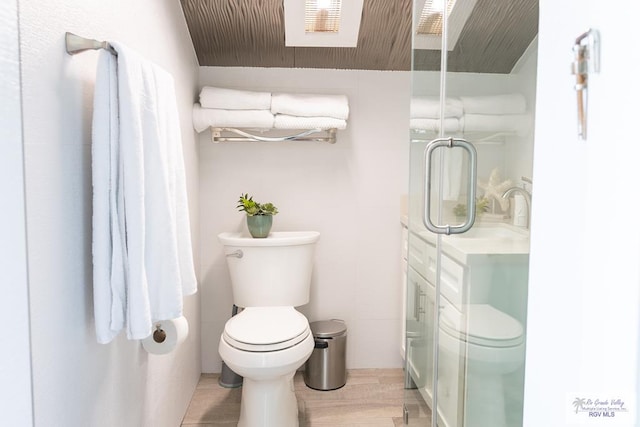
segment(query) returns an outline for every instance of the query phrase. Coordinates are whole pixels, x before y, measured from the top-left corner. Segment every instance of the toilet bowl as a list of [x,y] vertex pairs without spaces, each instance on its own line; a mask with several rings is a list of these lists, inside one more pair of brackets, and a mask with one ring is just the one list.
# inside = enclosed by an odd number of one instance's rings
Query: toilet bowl
[[241,410],[238,426],[243,427],[266,426],[298,426],[298,410],[293,385],[293,377],[296,371],[310,356],[313,350],[314,342],[307,319],[292,307],[252,307],[247,308],[227,322],[219,344],[219,353],[227,365],[235,372],[244,377]]
[[[461,315],[454,307],[446,303],[441,313],[439,344],[444,359],[442,363],[446,366],[459,366],[461,359],[465,359],[466,367],[466,377],[464,383],[464,424],[458,422],[452,424],[467,427],[508,427],[505,401],[505,377],[522,367],[524,362],[524,329],[518,321],[488,304],[471,304],[464,307],[465,317]],[[459,404],[457,396],[448,400],[446,388],[460,379],[456,376],[445,380],[439,394],[439,401],[445,417],[456,418]]]
[[314,341],[307,318],[294,308],[308,303],[315,242],[320,238],[318,232],[273,232],[266,238],[256,239],[236,233],[222,233],[218,237],[225,247],[225,253],[230,273],[235,304],[245,309],[227,321],[219,343],[219,354],[228,367],[244,378],[239,422],[238,427],[298,427],[298,409],[293,383],[294,374],[312,354]]

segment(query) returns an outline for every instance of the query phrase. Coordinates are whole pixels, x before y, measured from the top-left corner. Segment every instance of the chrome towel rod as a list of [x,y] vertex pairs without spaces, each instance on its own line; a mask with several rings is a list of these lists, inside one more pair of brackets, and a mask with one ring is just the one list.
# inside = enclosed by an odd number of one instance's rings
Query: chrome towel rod
[[117,56],[116,50],[108,42],[85,38],[69,32],[65,33],[66,50],[68,54],[73,55],[89,50],[93,50],[104,49]]

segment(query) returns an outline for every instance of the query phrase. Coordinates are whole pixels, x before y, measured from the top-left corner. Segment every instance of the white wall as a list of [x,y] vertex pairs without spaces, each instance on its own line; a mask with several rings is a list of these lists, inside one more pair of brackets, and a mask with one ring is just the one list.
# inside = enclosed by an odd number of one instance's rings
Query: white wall
[[216,237],[219,232],[241,230],[244,226],[244,216],[235,209],[238,196],[247,191],[259,201],[272,201],[281,211],[274,219],[274,230],[317,230],[322,234],[317,249],[310,304],[301,308],[310,321],[336,318],[345,319],[348,329],[347,364],[349,368],[380,367],[400,367],[398,332],[400,328],[400,295],[397,290],[400,273],[400,194],[407,192],[409,72],[397,72],[201,67],[200,84],[255,90],[347,94],[351,110],[347,130],[339,131],[337,144],[297,142],[273,144],[213,144],[207,131],[200,136],[200,199],[202,272],[203,368],[204,372],[219,372],[221,363],[217,350],[219,338],[232,306],[230,282],[221,246]]
[[137,341],[130,342],[122,335],[109,345],[98,345],[95,338],[92,307],[90,129],[97,53],[89,52],[73,57],[65,54],[64,33],[68,31],[92,38],[120,41],[171,72],[175,78],[187,169],[194,242],[197,248],[197,150],[190,115],[197,84],[197,64],[179,1],[135,1],[61,0],[49,2],[20,0],[20,29],[22,56],[22,77],[28,244],[35,426],[177,426],[181,420],[200,373],[199,296],[185,299],[185,313],[191,325],[190,337],[174,354],[161,357],[148,355]]
[[26,242],[26,230],[24,210],[23,150],[22,135],[22,120],[20,83],[17,0],[11,0],[0,3],[0,89],[0,158],[0,191],[3,207],[0,211],[0,287],[2,291],[3,308],[0,312],[0,324],[5,325],[0,356],[0,425],[32,426],[32,410],[28,292]]
[[[533,204],[526,369],[524,426],[638,426],[638,371],[640,276],[640,229],[635,224],[638,207],[638,160],[640,153],[637,135],[638,109],[634,101],[640,94],[640,89],[630,81],[628,65],[640,63],[639,51],[628,48],[628,29],[633,27],[640,11],[640,4],[635,0],[608,1],[606,8],[597,0],[573,0],[564,2],[541,0],[534,175],[536,195]],[[574,76],[567,71],[572,59],[571,50],[577,36],[589,28],[599,29],[601,36],[601,73],[589,76],[588,141],[577,139],[577,108]],[[588,413],[577,413],[572,403],[577,398],[606,400],[623,399],[630,413],[617,412],[615,417],[588,418]]]
[[[505,176],[509,177],[515,185],[521,183],[521,176],[532,178],[533,168],[534,135],[535,131],[536,83],[538,42],[536,37],[531,43],[512,71],[510,85],[512,91],[523,94],[526,100],[528,112],[532,115],[532,127],[528,132],[510,138],[506,147],[505,168]],[[531,190],[531,186],[526,187]]]

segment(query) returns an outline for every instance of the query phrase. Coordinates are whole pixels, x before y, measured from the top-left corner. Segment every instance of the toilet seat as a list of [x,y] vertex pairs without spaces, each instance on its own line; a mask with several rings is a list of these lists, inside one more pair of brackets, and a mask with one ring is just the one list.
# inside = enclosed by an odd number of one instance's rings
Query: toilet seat
[[524,340],[522,325],[512,317],[488,304],[471,304],[464,307],[468,321],[463,321],[464,317],[451,306],[446,306],[442,311],[440,327],[446,333],[463,341],[480,346],[502,348],[520,346]]
[[231,346],[240,350],[252,352],[271,352],[286,349],[294,346],[305,340],[310,333],[309,324],[307,318],[292,307],[248,307],[227,322],[223,333],[223,339]]

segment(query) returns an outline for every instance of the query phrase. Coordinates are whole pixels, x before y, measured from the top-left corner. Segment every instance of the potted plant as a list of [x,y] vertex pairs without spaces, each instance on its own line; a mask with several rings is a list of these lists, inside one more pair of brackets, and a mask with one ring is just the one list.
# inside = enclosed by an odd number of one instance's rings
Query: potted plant
[[252,197],[247,194],[241,194],[237,207],[240,212],[244,211],[246,215],[247,226],[252,237],[257,238],[267,238],[272,226],[273,216],[278,213],[278,209],[271,203],[259,203],[254,201]]
[[[476,215],[479,216],[488,211],[489,207],[489,199],[485,197],[480,198],[476,198]],[[466,216],[467,212],[467,204],[458,204],[453,208],[453,212],[457,219],[463,220]]]

